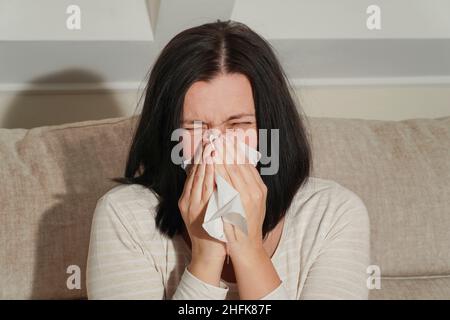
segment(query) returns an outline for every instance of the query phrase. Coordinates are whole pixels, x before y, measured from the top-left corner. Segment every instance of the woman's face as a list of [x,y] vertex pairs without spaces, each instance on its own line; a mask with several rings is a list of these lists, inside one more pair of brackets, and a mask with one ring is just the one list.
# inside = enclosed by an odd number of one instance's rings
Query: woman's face
[[[192,157],[198,143],[203,142],[203,144],[208,142],[209,133],[226,133],[237,136],[240,140],[256,150],[257,146],[257,127],[256,123],[255,110],[251,85],[247,77],[242,74],[221,74],[208,82],[200,81],[193,83],[186,93],[183,108],[183,115],[181,127],[186,129],[183,135],[183,155],[186,159]],[[194,121],[202,121],[202,131],[198,125],[195,135],[202,134],[201,137],[194,138]],[[185,140],[186,135],[190,138]]]

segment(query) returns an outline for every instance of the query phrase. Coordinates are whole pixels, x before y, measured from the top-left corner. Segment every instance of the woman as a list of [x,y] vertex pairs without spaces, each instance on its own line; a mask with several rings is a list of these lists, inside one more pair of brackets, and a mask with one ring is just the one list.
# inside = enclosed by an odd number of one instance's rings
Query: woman
[[[269,44],[242,23],[218,21],[186,30],[174,37],[162,51],[153,67],[147,87],[143,109],[130,151],[122,184],[109,191],[98,201],[92,224],[87,273],[88,297],[93,299],[367,299],[366,270],[369,263],[369,223],[366,207],[357,195],[334,181],[310,177],[311,155],[307,136],[281,67]],[[269,138],[268,150],[276,154],[276,173],[262,175],[263,165],[220,162],[227,149],[211,142],[203,133],[198,150],[193,143],[183,146],[183,156],[200,150],[201,160],[189,166],[188,174],[171,158],[177,142],[171,139],[174,130],[181,128],[194,137],[194,120],[201,121],[204,131],[215,130],[221,134],[221,142],[228,141],[226,132],[241,129],[251,132],[278,129],[278,140],[273,145]],[[223,227],[228,242],[220,241],[210,236],[202,226],[207,204],[216,186],[214,174],[218,174],[239,192],[247,220],[247,233],[224,221]],[[261,145],[242,140],[255,149]]]

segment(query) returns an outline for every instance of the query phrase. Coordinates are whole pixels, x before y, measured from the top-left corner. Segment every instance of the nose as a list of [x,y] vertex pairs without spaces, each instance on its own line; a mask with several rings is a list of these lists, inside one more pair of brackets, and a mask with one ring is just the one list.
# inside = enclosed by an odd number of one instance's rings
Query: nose
[[207,129],[203,134],[202,141],[204,146],[205,145],[209,143],[212,143],[214,140],[215,139],[221,135],[221,131],[219,129],[215,128],[210,128],[212,129]]

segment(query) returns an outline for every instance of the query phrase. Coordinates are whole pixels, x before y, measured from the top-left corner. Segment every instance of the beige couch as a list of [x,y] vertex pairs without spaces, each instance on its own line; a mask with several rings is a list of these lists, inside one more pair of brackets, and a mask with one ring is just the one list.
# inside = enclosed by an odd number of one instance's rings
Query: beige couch
[[[97,199],[114,185],[109,179],[122,173],[136,118],[118,118],[31,129],[0,129],[0,299],[56,298],[69,299],[86,298],[85,269],[92,213]],[[314,176],[332,179],[354,191],[363,199],[369,211],[371,220],[372,263],[380,266],[383,277],[380,290],[371,290],[371,299],[427,299],[450,298],[450,117],[436,119],[419,119],[396,122],[343,119],[311,118],[309,122],[314,154]],[[69,265],[78,265],[82,272],[82,289],[69,290],[66,285],[67,269]]]

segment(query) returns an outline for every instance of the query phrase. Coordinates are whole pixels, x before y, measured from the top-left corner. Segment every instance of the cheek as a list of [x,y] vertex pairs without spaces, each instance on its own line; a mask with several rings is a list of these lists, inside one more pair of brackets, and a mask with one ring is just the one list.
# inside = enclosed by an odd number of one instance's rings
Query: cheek
[[232,135],[237,137],[238,139],[246,144],[250,147],[254,149],[257,149],[258,141],[257,133],[257,129],[246,129],[248,130],[236,131],[238,132],[233,132]]
[[197,147],[201,142],[201,140],[199,136],[198,135],[194,135],[193,132],[185,131],[182,135],[182,139],[183,157],[184,159],[188,159],[192,158]]
[[257,130],[255,129],[250,130],[248,131],[251,132],[250,136],[248,138],[247,142],[246,142],[251,148],[256,149],[257,149],[258,143]]

